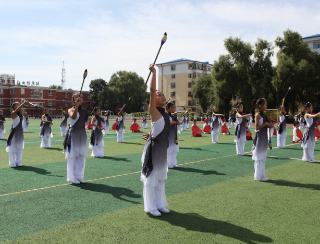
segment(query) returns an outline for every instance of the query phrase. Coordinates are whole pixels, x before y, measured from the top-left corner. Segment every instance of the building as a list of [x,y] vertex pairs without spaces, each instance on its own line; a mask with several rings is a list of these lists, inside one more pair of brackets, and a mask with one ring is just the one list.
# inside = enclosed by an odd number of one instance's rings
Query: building
[[197,101],[193,96],[192,91],[192,87],[195,82],[197,78],[205,74],[210,74],[213,65],[208,62],[203,62],[192,60],[182,58],[172,61],[155,65],[158,67],[158,89],[162,91],[166,97],[168,99],[176,105],[177,111],[185,111],[200,112],[201,110],[200,106]]
[[0,85],[4,84],[8,84],[13,85],[15,84],[15,75],[1,74],[0,77]]
[[[27,106],[23,108],[23,112],[26,111],[29,116],[39,118],[43,113],[44,108],[48,108],[49,112],[52,117],[61,117],[62,113],[60,106],[64,110],[68,109],[73,106],[72,98],[72,94],[77,91],[69,90],[64,90],[50,89],[46,87],[32,86],[26,86],[12,85],[14,86],[2,85],[0,83],[0,110],[2,110],[4,116],[9,117],[10,115],[10,108],[13,102],[17,101],[21,103],[25,100],[27,100],[35,105],[31,107]],[[83,91],[83,102],[82,106],[89,110],[97,105],[93,100],[90,95],[88,91]]]
[[320,34],[315,34],[317,35],[314,35],[306,37],[303,38],[303,42],[307,44],[311,50],[315,51],[319,53],[320,53]]

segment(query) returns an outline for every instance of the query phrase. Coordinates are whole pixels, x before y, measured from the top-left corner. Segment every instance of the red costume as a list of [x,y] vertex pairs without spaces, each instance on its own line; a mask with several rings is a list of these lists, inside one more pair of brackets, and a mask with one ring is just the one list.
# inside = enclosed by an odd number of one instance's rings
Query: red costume
[[92,124],[90,119],[89,121],[89,125],[88,123],[87,129],[92,129]]
[[117,122],[115,122],[112,127],[112,130],[116,130],[116,128]]
[[197,125],[193,125],[192,128],[192,137],[202,137],[201,133],[203,133],[203,132]]
[[221,128],[221,133],[223,134],[227,134],[228,133],[228,129],[226,125],[224,124]]
[[[319,127],[315,127],[315,137],[317,140],[320,139],[320,132],[318,128]],[[300,131],[300,133],[301,133],[301,132]]]
[[248,128],[247,126],[246,128],[246,140],[252,140],[252,134]]
[[141,128],[135,121],[131,126],[130,129],[133,133],[143,133],[143,131],[138,130]]

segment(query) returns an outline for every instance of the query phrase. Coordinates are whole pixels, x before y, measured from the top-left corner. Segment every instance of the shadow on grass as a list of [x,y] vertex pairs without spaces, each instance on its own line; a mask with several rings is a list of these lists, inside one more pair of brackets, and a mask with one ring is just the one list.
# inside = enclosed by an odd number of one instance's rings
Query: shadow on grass
[[138,202],[126,199],[127,198],[123,198],[123,196],[129,198],[141,198],[142,196],[138,194],[134,193],[135,192],[130,189],[121,187],[115,187],[102,184],[96,184],[88,182],[87,184],[71,185],[73,186],[81,188],[81,189],[91,191],[103,193],[110,194],[115,198],[125,201],[137,204],[141,204],[141,202]]
[[143,143],[139,143],[129,142],[121,142],[124,144],[132,144],[141,145],[145,145]]
[[131,160],[129,160],[126,158],[113,157],[109,157],[106,156],[102,157],[95,157],[95,159],[105,159],[113,161],[122,161],[131,162]]
[[320,185],[318,184],[306,184],[300,183],[284,180],[270,180],[266,183],[271,183],[276,185],[279,186],[284,186],[293,187],[304,188],[314,190],[320,190]]
[[63,149],[61,148],[56,148],[53,147],[49,148],[42,148],[40,149],[50,150],[63,151]]
[[218,234],[234,239],[247,243],[253,244],[258,242],[261,243],[270,243],[274,241],[270,238],[261,234],[258,234],[249,229],[229,223],[223,221],[210,219],[204,217],[196,213],[185,213],[185,214],[174,211],[171,210],[171,213],[166,215],[164,214],[159,218],[154,218],[161,221],[166,221],[172,225],[179,226],[189,231],[196,231],[204,233]]
[[184,149],[191,150],[198,150],[207,151],[204,149],[198,148],[184,147],[179,147],[179,149],[181,149],[186,150]]
[[23,167],[18,167],[14,168],[15,170],[20,171],[27,171],[32,172],[43,175],[59,177],[64,177],[62,176],[52,175],[52,173],[44,169],[31,166],[21,166]]
[[176,167],[178,168],[174,168],[174,170],[185,172],[202,173],[204,175],[225,175],[227,174],[216,172],[218,171],[208,170],[202,170],[193,168],[185,167]]

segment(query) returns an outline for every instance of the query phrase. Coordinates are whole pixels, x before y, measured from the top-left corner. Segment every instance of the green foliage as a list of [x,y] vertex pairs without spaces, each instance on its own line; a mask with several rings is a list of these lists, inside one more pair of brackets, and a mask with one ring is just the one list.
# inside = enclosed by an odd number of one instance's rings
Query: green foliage
[[62,90],[62,87],[59,85],[57,86],[53,84],[54,85],[52,85],[47,88],[52,89]]
[[212,98],[212,79],[211,75],[204,75],[202,76],[197,78],[197,79],[195,83],[192,87],[192,91],[195,98],[197,98],[200,105],[203,111],[207,111],[207,109],[211,102]]

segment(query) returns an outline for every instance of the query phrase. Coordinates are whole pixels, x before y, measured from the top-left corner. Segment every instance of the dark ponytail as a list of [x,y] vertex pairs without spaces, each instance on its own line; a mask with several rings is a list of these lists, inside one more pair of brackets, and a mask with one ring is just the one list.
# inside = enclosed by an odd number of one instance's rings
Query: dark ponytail
[[260,104],[261,106],[265,104],[266,100],[267,99],[261,98],[257,99],[253,99],[252,105],[256,108],[259,109]]
[[310,102],[306,102],[305,104],[304,102],[305,109],[309,108],[312,104]]

